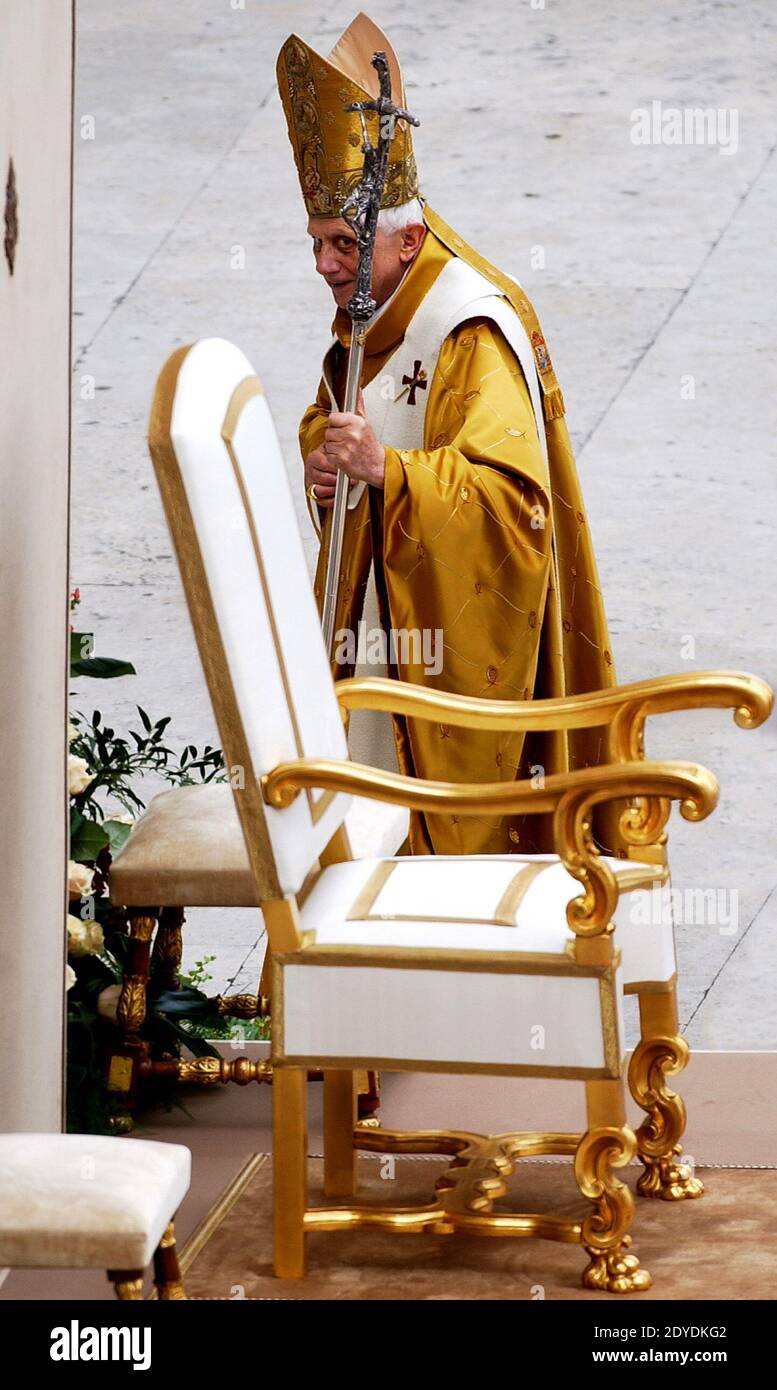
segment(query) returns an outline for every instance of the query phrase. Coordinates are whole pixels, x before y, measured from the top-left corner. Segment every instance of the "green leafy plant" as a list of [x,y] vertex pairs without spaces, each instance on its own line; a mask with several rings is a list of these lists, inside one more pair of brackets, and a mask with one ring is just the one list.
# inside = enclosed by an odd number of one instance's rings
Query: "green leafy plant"
[[[183,1027],[192,1037],[207,1040],[234,1041],[269,1041],[271,1034],[271,1022],[269,1018],[245,1019],[215,1015],[199,1020],[191,1019],[184,1022]],[[199,989],[213,980],[208,968],[215,959],[216,955],[206,955],[196,962],[187,973],[180,976],[182,984]]]
[[[69,1129],[84,1132],[108,1132],[116,1123],[118,1107],[104,1083],[105,1061],[115,1037],[115,1008],[130,945],[125,915],[111,904],[108,887],[112,857],[120,850],[145,804],[137,785],[151,775],[176,786],[225,779],[222,751],[207,744],[201,752],[191,743],[178,753],[165,742],[170,716],[155,721],[137,705],[141,728],[118,734],[96,709],[89,719],[77,712],[71,718],[70,759],[71,901],[68,923],[69,958],[67,1100]],[[180,990],[166,989],[153,968],[148,987],[146,1022],[141,1036],[148,1041],[153,1055],[178,1055],[183,1044],[196,1055],[214,1054],[205,1033],[209,1021],[216,1027],[222,1022],[199,985],[208,978],[202,971],[195,979],[182,981]],[[71,633],[71,676],[110,679],[136,674],[130,662],[94,656],[92,633]],[[71,596],[71,612],[77,607],[81,595],[76,589]],[[171,1092],[165,1103],[178,1103]]]
[[257,1019],[221,1018],[212,1022],[199,1024],[193,1022],[185,1025],[186,1034],[195,1039],[239,1042],[254,1041],[269,1041],[271,1036],[271,1023],[269,1018]]
[[[70,631],[70,677],[86,675],[95,678],[111,678],[124,675],[137,674],[131,663],[111,658],[96,658],[92,656],[94,641],[93,634]],[[80,591],[76,590],[71,598],[71,612],[74,608],[73,598],[77,593],[79,597],[76,603],[80,600]]]
[[206,955],[196,962],[188,972],[180,974],[181,984],[195,988],[199,988],[212,981],[213,977],[208,968],[216,959],[216,955]]
[[95,709],[89,722],[79,712],[70,717],[76,732],[71,742],[71,750],[76,756],[84,758],[94,775],[87,788],[72,799],[81,813],[99,823],[106,818],[99,796],[107,792],[131,815],[143,809],[145,804],[134,788],[133,778],[153,774],[176,786],[215,780],[223,772],[223,756],[220,749],[206,745],[201,754],[194,745],[188,745],[178,754],[164,743],[163,735],[170,722],[169,715],[153,723],[141,706],[136,706],[144,732],[130,729],[126,737],[115,734],[114,729],[104,724],[101,712]]

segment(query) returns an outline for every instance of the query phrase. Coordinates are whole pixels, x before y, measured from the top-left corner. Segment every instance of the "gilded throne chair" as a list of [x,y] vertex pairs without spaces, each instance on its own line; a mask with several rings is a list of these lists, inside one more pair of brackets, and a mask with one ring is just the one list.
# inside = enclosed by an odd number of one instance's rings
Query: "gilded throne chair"
[[[644,719],[668,709],[731,706],[740,727],[756,727],[770,714],[773,694],[759,678],[722,672],[666,677],[558,701],[507,703],[458,697],[389,681],[332,682],[285,471],[266,399],[246,357],[225,340],[208,339],[173,354],[160,375],[150,422],[151,451],[227,763],[250,874],[267,929],[272,1027],[275,1269],[281,1277],[302,1277],[309,1233],[381,1226],[394,1231],[546,1237],[581,1244],[588,1255],[583,1284],[616,1292],[644,1289],[650,1280],[629,1247],[634,1201],[615,1171],[637,1155],[646,1169],[638,1187],[645,1196],[698,1196],[700,1185],[677,1161],[685,1110],[665,1082],[687,1059],[677,1022],[674,945],[670,929],[643,925],[628,905],[641,893],[667,890],[666,825],[673,801],[687,820],[702,820],[715,806],[718,787],[712,774],[690,762],[651,762],[644,757]],[[355,764],[348,760],[343,709],[384,709],[476,727],[606,728],[610,762],[546,779],[544,785],[427,782]],[[585,1087],[588,1126],[583,1134],[372,1133],[356,1128],[356,1077],[364,1069],[577,1078]],[[552,856],[354,857],[346,828],[351,795],[395,805],[467,813],[552,814],[556,849]],[[355,1203],[356,1148],[388,1153],[431,1152],[450,1156],[450,1165],[428,1205],[378,1210]],[[518,1159],[543,1153],[567,1155],[589,1213],[585,1220],[493,1210]],[[308,1074],[319,1068],[324,1076],[324,1190],[330,1205],[307,1204],[305,1099]],[[641,1033],[627,1080],[646,1118],[635,1135],[626,1122],[622,1000],[626,989],[639,994]],[[590,830],[595,806],[628,798],[621,827],[631,857],[616,860],[599,853]]]

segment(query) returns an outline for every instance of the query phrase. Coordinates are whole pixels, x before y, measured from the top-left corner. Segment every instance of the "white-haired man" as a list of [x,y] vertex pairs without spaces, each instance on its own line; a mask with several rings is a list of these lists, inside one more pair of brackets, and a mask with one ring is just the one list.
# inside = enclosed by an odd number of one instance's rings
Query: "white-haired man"
[[[386,633],[437,633],[444,659],[430,666],[424,642],[393,649],[390,671],[403,679],[460,693],[506,699],[554,696],[609,686],[614,680],[605,615],[558,384],[536,315],[520,287],[466,244],[420,197],[409,127],[396,123],[375,249],[372,290],[378,307],[367,334],[359,411],[341,412],[351,325],[346,307],[354,290],[358,259],[355,234],[338,214],[361,171],[360,118],[344,111],[345,104],[378,94],[372,52],[387,52],[395,103],[407,109],[399,64],[388,40],[366,15],[360,13],[325,59],[292,34],[277,59],[279,87],[308,216],[316,268],[331,288],[337,311],[317,398],[301,420],[300,434],[306,489],[320,523],[332,505],[337,469],[351,479],[335,629],[348,634],[357,631],[372,571],[381,626]],[[416,719],[393,719],[396,760],[407,774],[440,780],[499,781],[600,761],[602,742],[581,731],[568,737],[478,732]],[[409,844],[413,853],[490,853],[551,848],[544,818],[476,818],[413,814]],[[596,825],[600,840],[617,849],[612,820]],[[316,577],[316,595],[321,599],[325,558],[323,546]],[[335,665],[335,675],[351,674],[348,662]]]
[[[305,482],[307,495],[324,509],[333,506],[337,470],[341,466],[352,479],[383,488],[385,453],[366,419],[332,412],[324,443],[305,458]],[[419,251],[426,232],[421,204],[417,198],[397,208],[380,209],[373,260],[372,293],[379,312],[395,292]],[[344,219],[314,218],[308,220],[308,234],[312,240],[316,269],[330,287],[338,309],[345,310],[355,290],[359,259],[356,236]]]

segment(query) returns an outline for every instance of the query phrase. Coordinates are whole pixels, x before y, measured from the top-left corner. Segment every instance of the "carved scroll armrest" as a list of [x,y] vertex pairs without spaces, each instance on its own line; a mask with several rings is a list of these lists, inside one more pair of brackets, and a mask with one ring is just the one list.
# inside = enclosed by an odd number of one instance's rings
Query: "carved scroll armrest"
[[391,679],[359,677],[335,682],[335,692],[343,710],[369,709],[429,720],[443,719],[447,723],[473,729],[508,729],[528,732],[610,726],[612,733],[612,756],[618,761],[630,761],[644,756],[643,733],[645,719],[653,714],[704,707],[733,708],[736,723],[742,728],[756,728],[765,721],[773,709],[774,693],[765,681],[748,673],[709,671],[665,676],[563,698],[525,701],[499,701],[459,695]]

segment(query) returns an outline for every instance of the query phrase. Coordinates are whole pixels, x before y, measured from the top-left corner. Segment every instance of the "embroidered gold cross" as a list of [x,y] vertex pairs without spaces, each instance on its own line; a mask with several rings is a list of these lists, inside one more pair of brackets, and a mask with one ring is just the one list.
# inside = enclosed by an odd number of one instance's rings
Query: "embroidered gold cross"
[[404,375],[402,379],[402,384],[411,387],[407,399],[407,405],[416,405],[416,400],[415,393],[417,388],[423,389],[427,389],[427,373],[422,368],[421,360],[416,360],[414,364],[413,373],[412,377]]

